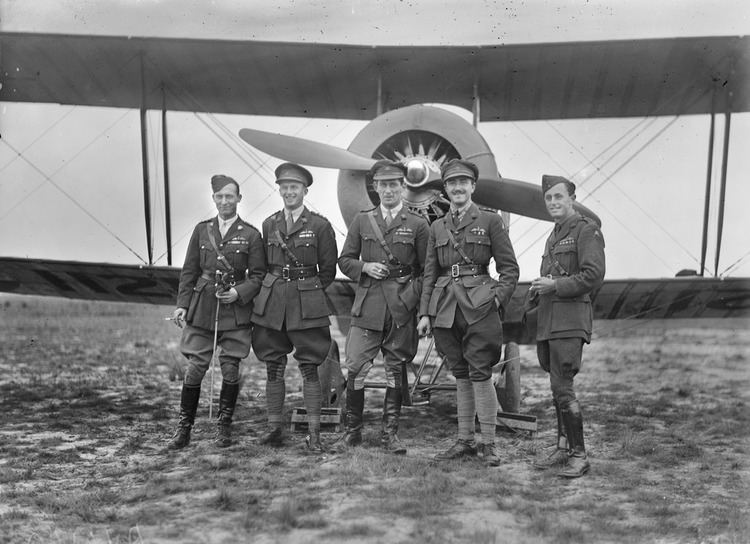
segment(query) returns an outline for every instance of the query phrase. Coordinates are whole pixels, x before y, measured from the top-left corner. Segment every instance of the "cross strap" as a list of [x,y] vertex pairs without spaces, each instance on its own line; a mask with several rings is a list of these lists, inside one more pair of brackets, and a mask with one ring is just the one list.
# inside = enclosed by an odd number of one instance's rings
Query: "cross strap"
[[292,250],[288,246],[285,242],[277,226],[274,226],[274,234],[278,240],[280,245],[282,249],[287,255],[295,264],[297,266],[302,266],[302,263]]
[[396,265],[401,265],[400,261],[395,257],[390,248],[385,240],[382,232],[374,217],[378,210],[373,210],[372,212],[366,214],[371,224],[374,231],[375,235],[379,242],[381,246],[387,255],[390,263]]
[[208,222],[206,225],[207,232],[210,243],[217,255],[217,259],[220,264],[225,267],[226,271],[232,271],[233,267],[226,258],[223,253],[221,253],[217,245],[214,234],[212,228],[212,222]]
[[560,241],[560,239],[553,244],[546,244],[547,248],[547,253],[548,254],[544,255],[549,257],[552,264],[557,270],[558,273],[562,276],[568,276],[569,274],[562,265],[561,265],[556,257],[554,257],[553,251]]
[[473,265],[475,264],[473,260],[468,257],[461,244],[457,242],[450,229],[445,223],[446,220],[444,220],[444,226],[445,224],[447,234],[450,240],[453,247],[460,255],[466,264]]

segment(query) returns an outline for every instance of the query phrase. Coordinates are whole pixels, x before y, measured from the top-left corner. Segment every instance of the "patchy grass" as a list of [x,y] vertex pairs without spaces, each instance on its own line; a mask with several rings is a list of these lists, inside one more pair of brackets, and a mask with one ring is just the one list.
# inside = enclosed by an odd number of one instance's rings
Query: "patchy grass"
[[[400,436],[410,450],[406,456],[391,456],[378,449],[382,390],[367,390],[365,446],[344,455],[307,455],[301,435],[288,435],[286,448],[268,448],[255,443],[264,421],[264,368],[251,355],[242,365],[242,384],[234,428],[235,444],[221,451],[211,445],[215,426],[208,419],[208,381],[205,385],[190,447],[168,454],[163,447],[175,428],[184,363],[178,351],[179,331],[162,318],[171,308],[7,296],[0,302],[0,338],[4,353],[0,365],[0,542],[264,542],[418,542],[449,543],[750,542],[749,472],[750,434],[750,332],[747,320],[599,323],[593,343],[585,348],[583,369],[577,379],[592,470],[584,479],[568,481],[530,467],[533,458],[550,452],[556,430],[547,377],[536,364],[533,347],[522,346],[522,412],[537,415],[540,433],[535,437],[498,432],[497,442],[504,464],[489,470],[474,459],[436,464],[431,458],[455,440],[456,423],[453,393],[434,392],[429,405],[404,408]],[[300,374],[290,361],[287,386],[287,411],[302,403]]]

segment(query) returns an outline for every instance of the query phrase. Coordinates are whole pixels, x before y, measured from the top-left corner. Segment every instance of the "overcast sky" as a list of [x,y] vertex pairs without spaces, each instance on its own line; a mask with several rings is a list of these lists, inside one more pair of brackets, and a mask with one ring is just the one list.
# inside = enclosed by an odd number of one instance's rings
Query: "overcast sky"
[[[484,44],[749,34],[750,10],[742,1],[481,2],[405,1],[205,2],[177,0],[87,1],[0,0],[0,25],[3,31],[44,32],[373,44]],[[502,175],[537,183],[545,172],[568,176],[580,184],[579,198],[602,217],[610,278],[671,276],[681,268],[698,268],[706,171],[709,116],[688,116],[680,118],[658,118],[647,124],[637,119],[549,121],[481,124],[479,128],[495,154]],[[0,255],[140,264],[146,253],[143,223],[139,123],[138,111],[130,110],[4,103],[0,112]],[[236,134],[243,126],[279,132],[346,147],[366,123],[354,121],[169,113],[174,259],[180,265],[193,224],[214,214],[207,180],[218,171],[241,179],[244,196],[239,212],[258,227],[264,218],[281,206],[271,171],[281,161],[253,151],[239,141],[223,142],[216,134]],[[719,272],[730,269],[731,275],[750,276],[750,247],[745,203],[750,200],[749,168],[750,115],[733,115],[724,238]],[[535,277],[549,224],[513,217],[510,228],[524,280]],[[312,168],[316,181],[309,194],[308,205],[330,218],[342,244],[346,229],[336,203],[336,171]],[[166,264],[162,208],[161,173],[152,159],[156,264]],[[592,164],[590,160],[635,126],[636,139]],[[151,154],[161,156],[158,111],[150,117]],[[708,266],[713,271],[716,211],[711,216]],[[713,203],[718,187],[722,122],[719,118]],[[643,151],[638,151],[662,129],[663,133]],[[453,109],[468,119],[471,114]]]

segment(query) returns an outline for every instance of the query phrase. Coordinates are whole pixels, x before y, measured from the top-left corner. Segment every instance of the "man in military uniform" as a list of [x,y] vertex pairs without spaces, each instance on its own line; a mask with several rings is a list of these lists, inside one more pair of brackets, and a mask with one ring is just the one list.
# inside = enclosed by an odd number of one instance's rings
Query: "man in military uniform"
[[574,378],[580,369],[583,343],[590,343],[592,328],[591,293],[601,285],[605,272],[604,240],[598,226],[593,220],[583,217],[574,210],[575,185],[564,177],[544,175],[541,180],[546,209],[556,224],[547,241],[539,277],[532,281],[530,289],[532,296],[538,297],[537,324],[537,352],[540,365],[550,376],[550,382],[557,419],[558,437],[557,449],[550,457],[534,462],[535,467],[543,469],[562,465],[560,476],[574,478],[584,475],[590,467],[584,447],[582,414],[574,389]]
[[421,273],[424,265],[429,229],[426,219],[402,206],[402,192],[406,169],[401,163],[384,160],[375,163],[367,175],[380,199],[380,205],[374,209],[360,212],[350,224],[348,234],[338,262],[341,270],[357,284],[351,315],[352,319],[346,342],[347,387],[346,404],[346,431],[339,443],[340,449],[362,443],[363,412],[365,397],[364,382],[379,351],[383,352],[386,375],[386,387],[382,420],[381,444],[386,451],[403,455],[407,452],[397,436],[402,402],[402,371],[404,365],[412,360],[417,351],[416,312],[421,290]]
[[[502,325],[500,316],[514,291],[519,275],[519,268],[504,223],[498,214],[479,209],[471,200],[478,175],[477,167],[469,161],[454,159],[444,165],[441,173],[450,202],[450,213],[432,223],[428,245],[420,307],[419,334],[424,335],[433,331],[437,349],[444,355],[456,381],[458,424],[458,440],[450,449],[437,455],[436,459],[443,460],[478,454],[488,466],[498,466],[500,461],[495,448],[495,431],[498,403],[492,380],[492,367],[500,360],[502,344]],[[482,441],[476,445],[474,423],[476,413],[480,422]],[[488,272],[488,264],[493,257],[499,280],[492,279]]]
[[259,291],[265,271],[265,259],[260,232],[237,216],[237,206],[242,197],[237,182],[229,176],[215,175],[211,180],[214,202],[218,211],[217,217],[200,223],[195,227],[189,243],[184,264],[181,271],[176,307],[172,319],[180,328],[184,326],[180,348],[188,362],[181,393],[180,417],[177,431],[168,445],[168,449],[181,449],[188,445],[199,399],[201,384],[213,356],[214,347],[221,348],[219,358],[223,380],[219,399],[218,428],[215,443],[219,448],[231,445],[230,427],[239,390],[239,362],[249,354],[251,343],[251,317],[253,300]]
[[337,247],[333,229],[325,217],[309,211],[302,202],[314,180],[308,170],[295,164],[283,163],[276,169],[275,176],[285,208],[264,220],[262,228],[268,266],[268,270],[254,305],[252,320],[255,326],[253,337],[253,349],[258,359],[265,363],[267,372],[266,397],[268,416],[268,428],[259,439],[260,444],[281,445],[283,441],[282,428],[282,415],[285,392],[284,374],[288,355],[293,350],[303,378],[303,392],[309,431],[306,441],[309,449],[316,452],[324,452],[320,439],[320,424],[322,396],[317,367],[326,359],[331,343],[328,299],[323,290],[333,282],[336,273]]

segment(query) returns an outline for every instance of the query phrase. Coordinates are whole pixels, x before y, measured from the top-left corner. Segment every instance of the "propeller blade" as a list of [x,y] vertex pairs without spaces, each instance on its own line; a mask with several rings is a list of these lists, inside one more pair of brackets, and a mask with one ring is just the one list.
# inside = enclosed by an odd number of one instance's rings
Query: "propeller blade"
[[368,170],[375,163],[375,159],[362,156],[341,148],[301,138],[244,128],[239,131],[240,137],[249,144],[266,153],[283,160],[307,166],[349,170]]
[[[481,205],[540,220],[552,221],[545,207],[541,189],[539,185],[508,178],[495,179],[487,178],[480,178],[477,182],[476,190],[473,196],[474,200]],[[579,213],[592,219],[601,225],[601,221],[596,214],[581,204],[575,201],[574,206]]]

